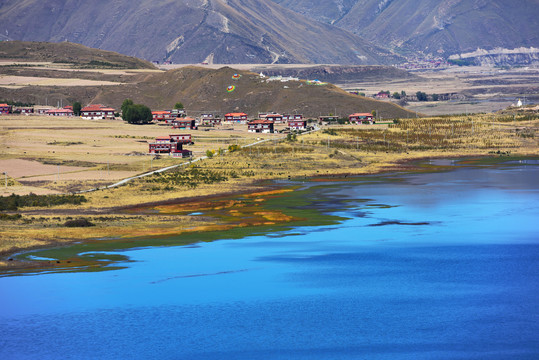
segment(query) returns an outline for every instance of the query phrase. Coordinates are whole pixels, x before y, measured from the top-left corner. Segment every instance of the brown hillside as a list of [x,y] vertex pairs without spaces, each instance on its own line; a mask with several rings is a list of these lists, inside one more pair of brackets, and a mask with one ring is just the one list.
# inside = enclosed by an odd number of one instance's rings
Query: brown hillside
[[2,41],[0,44],[0,60],[22,61],[33,62],[47,62],[73,64],[75,67],[86,68],[106,68],[139,69],[155,69],[154,65],[147,61],[113,52],[91,48],[78,44],[66,42],[59,43],[37,42],[11,41]]
[[[378,101],[350,94],[333,85],[310,85],[304,81],[281,82],[277,81],[269,82],[260,78],[258,74],[246,71],[238,71],[227,67],[216,70],[193,67],[187,67],[162,73],[152,74],[143,82],[114,87],[104,87],[93,101],[119,107],[125,98],[131,98],[134,102],[146,104],[153,109],[171,109],[176,102],[180,101],[192,112],[213,111],[221,114],[232,111],[243,111],[254,117],[259,112],[271,111],[301,113],[309,117],[315,117],[332,113],[343,116],[355,112],[369,112],[376,110],[383,118],[406,117],[415,114],[391,103]],[[243,76],[237,81],[231,77],[237,72]],[[226,88],[231,85],[236,86],[235,90],[229,94]]]

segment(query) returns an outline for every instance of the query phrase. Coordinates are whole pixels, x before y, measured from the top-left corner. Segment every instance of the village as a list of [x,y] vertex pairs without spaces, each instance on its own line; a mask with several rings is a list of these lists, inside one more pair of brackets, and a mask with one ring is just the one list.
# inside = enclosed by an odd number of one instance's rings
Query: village
[[[354,113],[343,119],[336,115],[321,116],[317,119],[307,119],[301,114],[282,114],[274,112],[259,113],[254,118],[243,112],[235,112],[227,113],[222,117],[217,114],[202,111],[199,116],[195,117],[188,116],[187,111],[182,109],[152,111],[152,123],[170,128],[169,133],[178,130],[192,130],[209,131],[213,129],[231,129],[238,128],[251,133],[271,134],[278,133],[301,133],[320,129],[321,126],[340,124],[361,125],[371,125],[376,123],[375,116],[371,113]],[[70,105],[61,108],[46,106],[13,106],[5,103],[0,105],[0,114],[37,115],[59,117],[71,117],[78,116],[82,119],[89,120],[116,120],[121,115],[116,109],[100,104],[90,104],[77,111]],[[183,146],[193,144],[191,134],[165,134],[149,142],[148,154],[169,155],[173,157],[188,158],[193,156],[193,152]]]

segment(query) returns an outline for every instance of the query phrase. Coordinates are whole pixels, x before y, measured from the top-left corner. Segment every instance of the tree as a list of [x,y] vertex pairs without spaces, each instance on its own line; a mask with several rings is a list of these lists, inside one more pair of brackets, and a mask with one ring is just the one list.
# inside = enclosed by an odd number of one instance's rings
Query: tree
[[178,102],[174,105],[174,109],[184,109],[184,105],[180,102]]
[[122,108],[122,116],[124,120],[131,124],[146,124],[151,122],[152,118],[152,114],[150,108],[144,105],[140,104],[132,104],[134,105],[129,105],[125,108],[125,112]]
[[438,101],[439,99],[439,95],[437,94],[432,94],[431,97],[432,97],[432,101]]
[[428,99],[428,97],[426,93],[424,92],[418,91],[416,92],[416,96],[419,102],[420,101],[427,101]]
[[126,121],[126,117],[125,117],[127,110],[128,107],[135,104],[133,102],[131,99],[125,99],[122,104],[121,107],[122,114],[122,118],[125,122]]
[[400,93],[396,92],[394,92],[392,96],[394,99],[400,99],[401,97]]
[[73,111],[74,115],[79,116],[82,107],[80,102],[74,102],[72,106],[73,106]]
[[406,93],[403,89],[401,92],[401,98],[407,97],[406,96],[407,94]]

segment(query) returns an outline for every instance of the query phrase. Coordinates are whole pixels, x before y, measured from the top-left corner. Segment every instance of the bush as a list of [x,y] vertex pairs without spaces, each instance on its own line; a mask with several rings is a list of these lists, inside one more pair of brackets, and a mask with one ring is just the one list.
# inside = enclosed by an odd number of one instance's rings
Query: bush
[[0,197],[0,211],[7,210],[16,210],[20,207],[48,207],[56,205],[69,204],[79,205],[87,200],[84,196],[78,195],[38,195],[31,193],[28,195],[17,195],[13,194],[6,197]]
[[239,145],[235,144],[231,145],[228,146],[228,151],[232,153],[232,152],[240,150],[242,148]]
[[14,221],[19,219],[22,217],[21,214],[16,214],[12,215],[6,214],[0,214],[0,221]]
[[88,220],[84,218],[80,218],[82,219],[70,220],[66,221],[64,224],[65,227],[91,227],[96,225],[92,223]]

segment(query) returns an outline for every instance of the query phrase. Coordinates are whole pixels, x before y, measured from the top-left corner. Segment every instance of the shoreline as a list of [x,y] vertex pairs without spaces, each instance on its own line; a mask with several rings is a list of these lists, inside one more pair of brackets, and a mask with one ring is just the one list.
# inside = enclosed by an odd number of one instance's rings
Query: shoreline
[[[260,180],[243,186],[254,187],[250,189],[241,188],[236,191],[217,192],[213,194],[152,201],[134,205],[126,205],[100,209],[91,208],[87,209],[43,209],[20,211],[22,215],[89,215],[93,216],[108,215],[115,215],[122,216],[132,211],[163,206],[218,202],[243,195],[250,196],[282,189],[286,186],[274,184],[260,184],[266,182],[280,180],[286,180],[286,178],[275,178],[273,179]],[[370,173],[364,172],[309,176],[309,181],[328,181],[351,180],[355,177],[368,176],[379,176],[391,173],[401,173],[417,171],[443,171],[446,166],[435,166],[431,169],[419,166],[419,163],[437,159],[490,159],[537,158],[537,154],[527,154],[505,155],[463,154],[456,156],[439,155],[425,156],[409,159],[401,159],[388,166],[382,166],[374,172]],[[50,267],[65,266],[72,261],[25,260],[15,259],[16,256],[39,250],[67,247],[76,243],[100,242],[99,238],[91,238],[49,241],[42,244],[25,247],[16,247],[6,250],[0,251],[0,274],[7,271],[41,269]],[[179,231],[178,235],[187,231],[212,231],[210,225],[229,227],[234,227],[235,224],[212,220],[201,224],[189,230]],[[160,213],[151,214],[142,212],[141,215],[135,215],[135,222],[143,225],[148,218],[159,217]],[[161,224],[157,229],[157,234],[148,236],[156,236],[165,235],[171,228]],[[130,235],[119,234],[116,238],[136,238],[140,236],[133,230]],[[83,233],[89,228],[76,228],[78,232]],[[142,216],[147,218],[137,220],[136,216]],[[163,231],[163,234],[159,234],[159,230]],[[60,231],[66,229],[61,227]]]

